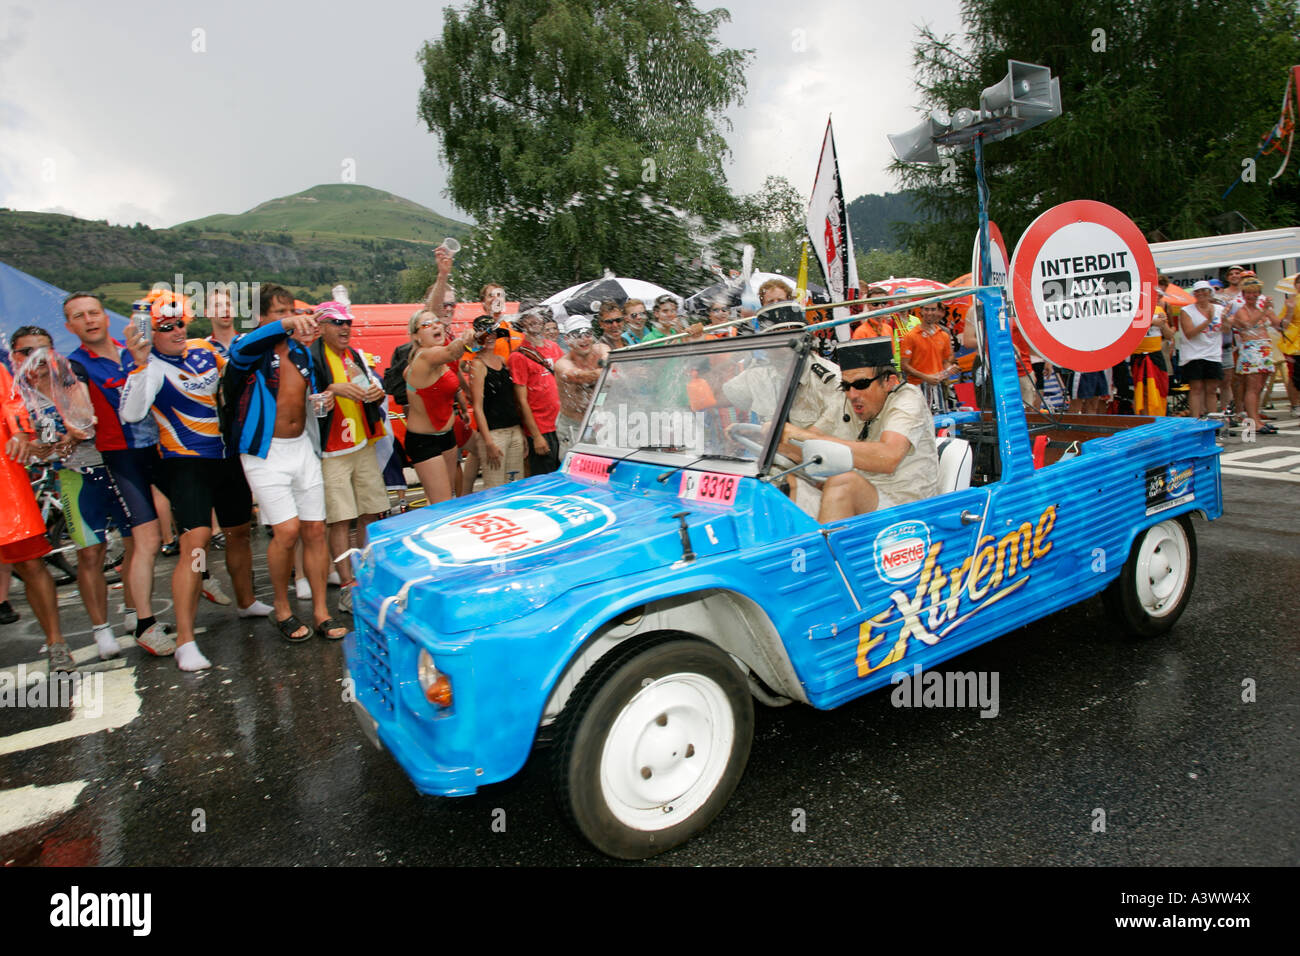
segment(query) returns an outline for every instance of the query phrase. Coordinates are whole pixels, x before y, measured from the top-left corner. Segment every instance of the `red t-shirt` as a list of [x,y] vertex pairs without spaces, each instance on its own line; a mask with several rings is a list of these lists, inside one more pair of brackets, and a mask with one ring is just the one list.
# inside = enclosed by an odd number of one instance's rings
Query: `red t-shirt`
[[540,432],[544,435],[555,431],[560,405],[557,382],[553,372],[554,363],[564,355],[563,350],[554,342],[544,341],[540,346],[530,347],[551,363],[551,368],[545,367],[519,350],[510,353],[507,365],[514,384],[527,387],[527,401]]

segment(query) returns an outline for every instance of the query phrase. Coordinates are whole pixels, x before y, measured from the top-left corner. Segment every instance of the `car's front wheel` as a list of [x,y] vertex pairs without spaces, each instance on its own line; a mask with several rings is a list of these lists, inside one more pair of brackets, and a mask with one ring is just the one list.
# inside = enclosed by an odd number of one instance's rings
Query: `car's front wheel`
[[600,851],[622,859],[643,859],[677,846],[705,828],[726,804],[743,773],[753,739],[753,707],[745,675],[726,653],[698,639],[674,637],[630,647],[583,679],[563,715],[553,769],[560,801],[578,830]]
[[1115,622],[1133,637],[1150,637],[1164,633],[1172,628],[1189,602],[1195,580],[1197,553],[1195,533],[1189,516],[1184,515],[1161,522],[1145,530],[1137,539],[1119,577],[1103,593],[1104,603]]

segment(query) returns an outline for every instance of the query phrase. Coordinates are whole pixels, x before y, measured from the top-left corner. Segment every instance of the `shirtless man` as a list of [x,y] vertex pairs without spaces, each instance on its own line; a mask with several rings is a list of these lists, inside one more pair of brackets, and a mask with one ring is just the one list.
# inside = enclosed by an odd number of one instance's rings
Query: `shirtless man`
[[555,370],[560,400],[560,412],[555,425],[560,444],[559,453],[561,460],[579,437],[579,430],[601,372],[600,363],[608,354],[608,347],[595,342],[590,317],[579,315],[569,319],[565,327],[569,350],[565,356],[556,361]]
[[229,443],[238,450],[250,488],[259,507],[261,521],[272,526],[272,540],[268,547],[268,568],[274,591],[273,618],[282,636],[293,643],[310,639],[313,630],[293,615],[289,597],[295,543],[302,539],[304,569],[311,589],[315,632],[322,637],[337,640],[345,636],[348,628],[331,618],[325,599],[329,558],[326,544],[324,484],[319,455],[320,443],[316,415],[326,413],[333,402],[327,393],[318,396],[308,345],[320,334],[316,316],[296,313],[292,294],[278,284],[261,285],[259,308],[261,327],[233,343],[224,383],[228,413]]

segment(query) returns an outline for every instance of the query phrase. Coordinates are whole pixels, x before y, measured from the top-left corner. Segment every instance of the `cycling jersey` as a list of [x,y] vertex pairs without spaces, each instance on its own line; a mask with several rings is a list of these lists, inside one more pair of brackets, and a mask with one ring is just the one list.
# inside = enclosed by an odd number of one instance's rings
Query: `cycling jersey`
[[102,451],[149,448],[157,444],[159,439],[157,425],[147,415],[134,422],[125,422],[120,414],[121,391],[129,375],[136,367],[131,353],[114,340],[113,345],[119,349],[119,359],[93,355],[82,345],[69,355],[74,372],[80,377],[84,372],[96,418],[96,447]]
[[211,343],[202,339],[190,339],[183,354],[171,356],[153,350],[146,365],[131,372],[122,390],[120,412],[124,421],[131,422],[146,418],[151,408],[160,433],[160,449],[163,458],[197,458],[220,459],[225,458],[225,447],[220,431],[216,403],[217,388],[225,361]]

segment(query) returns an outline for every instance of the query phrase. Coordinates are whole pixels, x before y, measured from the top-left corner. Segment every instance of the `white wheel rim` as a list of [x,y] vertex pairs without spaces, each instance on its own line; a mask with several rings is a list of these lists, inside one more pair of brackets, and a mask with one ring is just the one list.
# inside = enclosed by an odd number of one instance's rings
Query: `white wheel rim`
[[1167,615],[1177,607],[1186,588],[1191,566],[1190,549],[1186,536],[1180,524],[1174,521],[1165,521],[1149,530],[1145,535],[1139,548],[1136,570],[1136,586],[1138,599],[1148,615],[1158,618]]
[[725,773],[735,742],[735,720],[726,694],[714,680],[696,673],[677,673],[646,682],[618,715],[605,740],[601,759],[600,780],[603,797],[612,814],[625,826],[644,831],[662,830],[678,824],[699,810],[712,794]]

